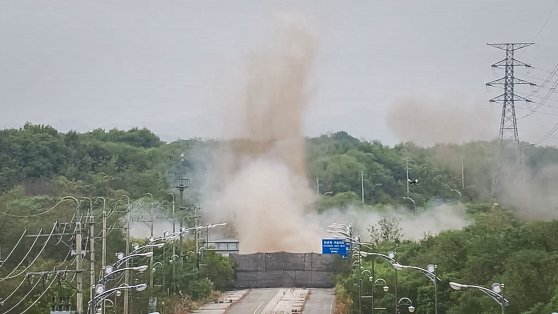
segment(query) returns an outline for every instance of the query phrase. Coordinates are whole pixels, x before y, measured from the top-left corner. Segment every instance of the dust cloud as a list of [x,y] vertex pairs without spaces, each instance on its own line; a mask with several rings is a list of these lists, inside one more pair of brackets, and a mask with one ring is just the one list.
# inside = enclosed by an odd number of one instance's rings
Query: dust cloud
[[503,164],[499,173],[499,183],[500,189],[496,201],[507,207],[511,206],[516,215],[524,219],[537,221],[546,220],[558,219],[558,195],[555,191],[558,184],[558,165],[547,165],[535,168],[529,168],[523,169],[517,164],[511,164]]
[[455,96],[451,98],[436,100],[431,100],[424,97],[410,97],[402,98],[391,105],[388,115],[388,125],[398,138],[402,141],[412,141],[418,145],[429,146],[439,143],[461,143],[474,140],[483,140],[492,139],[497,136],[497,130],[494,126],[498,118],[498,112],[493,110],[484,102],[469,101],[461,97]]
[[319,251],[321,244],[317,226],[307,214],[312,207],[314,197],[306,178],[305,142],[302,132],[304,112],[308,104],[312,65],[314,60],[317,42],[315,35],[307,23],[300,18],[282,17],[267,47],[251,55],[247,65],[245,83],[238,101],[232,103],[225,122],[227,132],[224,136],[235,139],[217,149],[207,175],[205,202],[202,206],[212,220],[221,220],[233,223],[236,227],[236,236],[239,240],[241,253],[286,251],[295,252]]
[[461,229],[472,223],[472,219],[467,214],[464,205],[460,203],[443,203],[422,209],[416,213],[410,213],[408,208],[403,208],[387,206],[380,209],[366,210],[359,208],[351,207],[347,209],[331,209],[323,213],[319,219],[322,221],[321,225],[326,226],[332,222],[343,223],[352,223],[356,234],[360,235],[362,240],[366,242],[370,240],[370,236],[368,232],[368,227],[377,225],[377,222],[384,218],[390,219],[397,219],[399,226],[402,230],[402,239],[415,240],[420,240],[427,236],[433,236],[443,231]]

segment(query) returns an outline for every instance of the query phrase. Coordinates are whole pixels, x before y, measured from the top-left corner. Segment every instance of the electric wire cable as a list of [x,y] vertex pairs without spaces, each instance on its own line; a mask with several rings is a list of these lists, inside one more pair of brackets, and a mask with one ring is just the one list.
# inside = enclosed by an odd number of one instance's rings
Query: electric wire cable
[[533,41],[536,41],[541,34],[545,28],[551,17],[558,3],[558,0],[556,0],[553,5],[547,16],[539,30],[535,36]]
[[48,213],[55,209],[59,205],[64,201],[70,199],[69,197],[64,197],[58,201],[55,205],[50,208],[45,210],[41,212],[36,214],[24,215],[17,215],[6,212],[0,210],[0,214],[2,214],[6,216],[17,218],[27,218],[38,217]]
[[3,312],[3,314],[7,314],[9,313],[16,308],[29,296],[40,282],[38,279],[34,286],[30,289],[29,290],[25,296],[21,297],[19,301],[13,306],[9,309]]
[[[0,283],[8,279],[16,278],[28,270],[36,261],[40,256],[46,247],[52,236],[55,230],[57,222],[56,222],[53,227],[47,239],[38,253],[28,266],[16,275],[11,275],[11,274],[4,278],[0,279]],[[27,256],[31,250],[29,250]],[[25,258],[21,260],[23,261]],[[16,267],[14,270],[17,269]]]
[[[23,262],[31,252],[36,243],[41,235],[43,229],[41,228],[35,238],[30,248],[26,254],[14,268],[7,276],[11,276],[15,271],[16,273],[17,269]],[[4,281],[7,278],[0,278],[0,282]]]
[[545,141],[553,135],[558,129],[558,123],[557,123],[543,136],[537,141],[536,140],[535,145],[537,145]]
[[[32,304],[31,304],[25,309],[21,312],[20,313],[20,314],[24,314],[25,313],[35,305],[46,293],[50,288],[54,282],[55,282],[59,275],[57,274],[56,274],[46,289],[43,289],[43,292],[36,298]],[[67,270],[67,269],[68,268],[64,269]]]
[[18,285],[8,296],[3,299],[3,303],[4,302],[10,299],[19,289],[27,279],[27,277],[24,277]]
[[[545,105],[548,100],[550,99],[551,95],[555,92],[557,87],[558,87],[558,75],[555,81],[554,81],[552,86],[542,98],[541,101],[536,104],[538,105],[534,107],[536,108],[532,108],[530,113],[525,116],[519,118],[524,118],[533,114],[537,112],[541,107]],[[558,63],[556,68],[558,72]]]
[[28,229],[25,229],[19,239],[14,246],[10,252],[4,260],[0,264],[0,268],[2,268],[2,267],[5,263],[7,261],[18,246],[21,241],[25,235],[27,233]]

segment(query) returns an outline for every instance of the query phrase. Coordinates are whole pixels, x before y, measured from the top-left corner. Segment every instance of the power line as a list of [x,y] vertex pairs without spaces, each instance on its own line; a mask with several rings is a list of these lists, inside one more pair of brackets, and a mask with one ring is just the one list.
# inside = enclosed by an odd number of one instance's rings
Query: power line
[[0,261],[0,269],[4,264],[10,257],[14,251],[15,251],[22,239],[25,235],[28,230],[26,229],[25,229],[21,236],[12,249],[8,255],[5,259]]
[[557,123],[542,137],[536,142],[535,141],[535,145],[537,145],[545,141],[549,138],[558,130],[558,123]]
[[[1,279],[0,278],[0,282],[4,281],[7,279],[15,278],[19,276],[28,270],[37,260],[44,250],[55,230],[57,225],[57,223],[55,223],[47,239],[40,250],[34,258],[25,269],[24,269],[20,272],[14,275],[8,275],[8,276]],[[16,267],[14,270],[17,269]],[[22,261],[24,260],[23,258]]]
[[[555,81],[554,81],[552,86],[548,89],[545,95],[541,97],[541,101],[539,102],[535,108],[531,109],[531,113],[527,115],[531,115],[536,112],[550,100],[551,95],[555,92],[557,87],[558,87],[558,76],[557,76]],[[542,83],[546,85],[551,80],[551,76],[557,75],[555,74],[558,73],[558,63],[556,67],[555,66],[554,74],[551,74],[547,80],[546,79],[544,83]]]
[[542,25],[537,33],[534,38],[534,41],[536,41],[541,34],[545,28],[558,4],[558,0],[556,0],[554,3],[553,7],[552,7]]

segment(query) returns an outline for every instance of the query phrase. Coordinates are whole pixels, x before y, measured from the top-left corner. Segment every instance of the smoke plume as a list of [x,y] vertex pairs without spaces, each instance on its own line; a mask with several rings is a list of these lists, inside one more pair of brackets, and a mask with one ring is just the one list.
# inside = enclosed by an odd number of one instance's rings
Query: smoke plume
[[558,196],[555,190],[558,183],[558,166],[550,164],[533,168],[522,168],[516,163],[508,162],[503,162],[499,174],[499,182],[500,190],[497,196],[497,201],[502,202],[504,206],[512,206],[516,214],[520,217],[529,220],[545,220],[558,219]]
[[228,137],[234,138],[224,147],[220,147],[214,157],[206,188],[211,194],[206,195],[204,208],[213,220],[226,220],[234,223],[240,244],[241,253],[282,251],[301,252],[318,250],[320,245],[319,235],[310,228],[307,213],[313,202],[313,194],[306,180],[304,139],[302,133],[302,123],[304,111],[308,103],[310,76],[316,48],[316,39],[303,20],[287,18],[279,24],[269,46],[251,55],[248,62],[246,82],[239,101],[232,103],[225,123]]
[[445,203],[423,209],[415,214],[409,212],[408,208],[400,208],[388,206],[381,209],[365,210],[352,207],[347,209],[331,209],[323,213],[319,218],[322,222],[322,227],[332,222],[345,223],[352,223],[356,234],[360,235],[363,241],[369,241],[368,228],[377,224],[382,218],[393,219],[397,220],[399,226],[402,230],[403,239],[416,240],[422,239],[428,235],[435,235],[443,231],[461,229],[473,222],[467,215],[465,208],[462,203]]
[[403,141],[411,141],[419,145],[429,146],[438,143],[461,143],[474,140],[491,139],[497,135],[497,130],[494,126],[494,121],[499,121],[496,112],[490,110],[487,104],[481,104],[469,103],[461,98],[457,102],[454,97],[448,100],[436,101],[412,98],[404,98],[392,104],[388,116],[388,125],[399,139]]

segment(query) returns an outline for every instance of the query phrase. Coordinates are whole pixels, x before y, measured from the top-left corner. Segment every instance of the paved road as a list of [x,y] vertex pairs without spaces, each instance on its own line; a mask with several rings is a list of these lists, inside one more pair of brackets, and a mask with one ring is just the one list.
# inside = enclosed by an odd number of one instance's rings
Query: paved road
[[276,295],[280,289],[278,288],[263,288],[261,289],[253,289],[239,302],[230,307],[226,314],[257,314],[261,313],[266,306]]
[[233,305],[228,309],[227,314],[253,314],[284,313],[291,313],[291,309],[300,309],[305,299],[303,314],[327,314],[332,313],[334,298],[333,289],[301,289],[279,288],[266,288],[264,289],[253,289],[241,300],[237,303]]
[[334,289],[321,289],[313,288],[315,289],[310,289],[310,293],[307,299],[305,304],[303,314],[328,314],[333,313],[334,301]]

